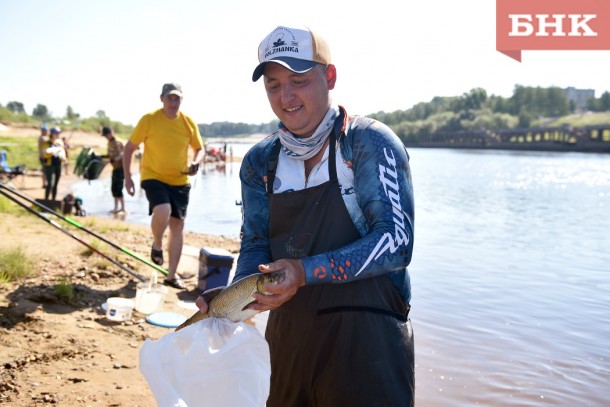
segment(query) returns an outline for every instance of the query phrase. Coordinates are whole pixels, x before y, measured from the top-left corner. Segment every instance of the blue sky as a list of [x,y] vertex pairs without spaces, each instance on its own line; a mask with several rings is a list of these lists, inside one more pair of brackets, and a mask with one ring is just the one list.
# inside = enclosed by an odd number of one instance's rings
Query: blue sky
[[574,87],[595,90],[597,97],[610,88],[607,71],[610,66],[610,51],[524,51],[521,64],[495,50],[495,0],[360,1],[334,2],[323,0],[288,2],[233,0],[45,0],[0,0],[0,102],[21,101],[29,114],[37,103],[45,104],[55,116],[64,115],[68,104],[85,118],[102,109],[111,119],[135,125],[143,114],[160,106],[159,96],[163,82],[174,81],[182,84],[185,96],[182,109],[199,123],[219,121],[262,123],[274,119],[261,82],[252,83],[251,74],[257,63],[258,43],[277,25],[308,26],[322,34],[329,44],[339,77],[332,99],[354,114],[401,110],[434,97],[460,95],[475,87],[482,87],[492,94],[510,97],[515,85]]

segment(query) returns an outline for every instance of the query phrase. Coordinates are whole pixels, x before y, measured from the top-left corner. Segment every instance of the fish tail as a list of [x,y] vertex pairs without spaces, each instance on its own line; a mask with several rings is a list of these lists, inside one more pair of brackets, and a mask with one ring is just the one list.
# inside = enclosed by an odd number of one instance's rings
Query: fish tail
[[198,311],[194,314],[188,319],[183,323],[176,328],[175,331],[179,331],[181,329],[185,328],[185,327],[197,322],[200,320],[204,319],[209,317],[208,313],[202,314],[202,313]]

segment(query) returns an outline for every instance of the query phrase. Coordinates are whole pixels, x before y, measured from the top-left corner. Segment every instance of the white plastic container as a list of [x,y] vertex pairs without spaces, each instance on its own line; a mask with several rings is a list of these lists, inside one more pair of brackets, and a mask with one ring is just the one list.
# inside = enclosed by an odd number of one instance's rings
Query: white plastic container
[[140,312],[146,314],[150,314],[156,312],[162,305],[168,291],[167,287],[157,283],[157,276],[156,272],[153,272],[149,281],[140,283],[137,286],[135,302],[135,309]]
[[134,308],[135,304],[133,300],[124,298],[116,297],[112,297],[107,299],[107,305],[106,316],[108,320],[115,321],[125,321],[130,319],[132,312]]

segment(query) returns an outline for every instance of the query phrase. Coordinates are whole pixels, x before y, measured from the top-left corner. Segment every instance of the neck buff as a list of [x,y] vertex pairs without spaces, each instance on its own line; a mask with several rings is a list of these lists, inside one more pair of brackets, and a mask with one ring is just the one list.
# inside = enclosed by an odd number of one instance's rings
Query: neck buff
[[320,151],[331,132],[335,121],[339,114],[339,107],[331,106],[318,127],[311,136],[305,138],[294,136],[281,122],[279,136],[282,146],[282,150],[288,155],[299,160],[306,160],[312,157]]

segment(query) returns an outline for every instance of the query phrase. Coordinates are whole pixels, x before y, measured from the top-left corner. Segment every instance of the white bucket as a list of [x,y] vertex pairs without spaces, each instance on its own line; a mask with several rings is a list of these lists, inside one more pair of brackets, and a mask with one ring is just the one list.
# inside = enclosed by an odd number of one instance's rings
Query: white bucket
[[157,276],[156,272],[152,272],[149,282],[143,282],[138,284],[137,287],[135,302],[135,309],[140,312],[146,314],[151,314],[158,310],[163,303],[168,290],[167,287],[157,283]]
[[131,318],[132,311],[135,305],[133,300],[119,297],[112,297],[107,299],[107,308],[106,315],[107,319],[114,321],[125,321]]

